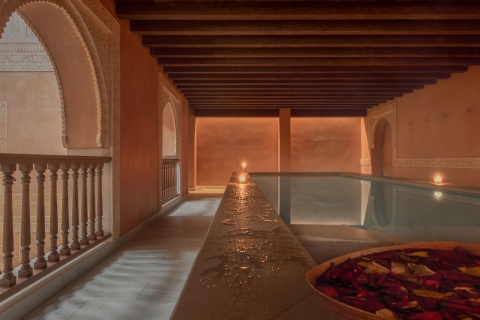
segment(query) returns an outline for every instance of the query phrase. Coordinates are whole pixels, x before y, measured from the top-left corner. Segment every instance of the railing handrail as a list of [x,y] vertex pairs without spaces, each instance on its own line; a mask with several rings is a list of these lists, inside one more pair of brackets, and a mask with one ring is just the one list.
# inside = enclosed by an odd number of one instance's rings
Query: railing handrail
[[55,155],[24,154],[0,153],[0,164],[29,163],[76,163],[80,164],[93,163],[108,163],[111,161],[111,157],[101,156],[89,156]]
[[177,157],[175,158],[171,158],[166,157],[162,158],[162,161],[165,163],[175,163],[180,161],[181,160]]

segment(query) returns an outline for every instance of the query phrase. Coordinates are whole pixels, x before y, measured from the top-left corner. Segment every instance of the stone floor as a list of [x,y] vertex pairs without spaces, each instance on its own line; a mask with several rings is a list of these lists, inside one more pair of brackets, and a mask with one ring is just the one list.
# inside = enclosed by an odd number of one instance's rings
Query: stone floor
[[116,319],[169,319],[214,215],[221,199],[221,194],[189,194],[188,199],[159,219],[112,254],[89,272],[66,287],[29,314],[23,319]]

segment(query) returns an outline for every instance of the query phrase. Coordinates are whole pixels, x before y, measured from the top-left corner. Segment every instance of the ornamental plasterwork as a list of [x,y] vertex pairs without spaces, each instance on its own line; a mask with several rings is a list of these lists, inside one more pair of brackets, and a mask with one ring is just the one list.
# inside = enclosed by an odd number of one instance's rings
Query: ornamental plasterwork
[[0,72],[26,72],[30,71],[39,72],[52,72],[53,68],[52,64],[43,46],[39,41],[35,33],[16,12],[11,17],[4,31],[0,40]]
[[0,152],[7,152],[7,115],[8,117],[7,110],[7,101],[0,101]]
[[169,103],[171,105],[173,113],[174,118],[175,136],[174,147],[176,156],[179,156],[179,135],[181,131],[180,123],[181,115],[182,104],[181,103],[182,99],[181,95],[169,81],[162,75],[160,75],[160,84],[162,88],[162,95],[161,104],[162,108],[161,113],[163,110]]
[[381,122],[379,121],[383,119],[387,120],[390,125],[392,129],[392,144],[394,164],[395,165],[395,161],[397,158],[397,142],[396,115],[396,104],[394,103],[384,107],[373,109],[375,110],[368,110],[368,120],[369,128],[368,141],[370,146],[374,147],[374,136],[377,126]]
[[[106,121],[110,124],[111,139],[112,175],[112,206],[111,210],[112,218],[112,235],[114,239],[118,239],[120,235],[120,98],[120,27],[118,23],[103,5],[97,0],[75,0],[74,2],[77,7],[83,6],[80,12],[83,15],[89,15],[93,19],[86,19],[87,27],[90,33],[93,33],[92,38],[105,44],[108,43],[108,46],[103,46],[96,52],[102,63],[102,69],[105,75],[109,75],[104,77],[107,98],[110,105],[108,112]],[[98,33],[98,28],[92,27],[92,24],[101,25],[106,32]]]
[[[119,103],[120,81],[120,28],[118,22],[98,0],[0,0],[0,34],[4,29],[6,24],[10,17],[17,9],[26,4],[36,2],[41,2],[51,4],[62,10],[71,23],[88,55],[97,93],[97,109],[98,113],[97,120],[97,145],[108,148],[111,140],[112,172],[112,230],[114,239],[119,238],[120,224],[120,181],[119,177],[120,165],[120,137],[119,133],[120,123],[120,108]],[[63,129],[65,130],[64,113],[64,108],[62,108]],[[57,80],[61,90],[60,79],[56,71]],[[62,91],[60,91],[62,104],[63,100]],[[56,72],[55,64],[53,66]]]
[[368,111],[368,122],[369,126],[368,133],[368,141],[370,146],[373,146],[374,142],[374,134],[377,126],[381,119],[386,119],[392,127],[393,166],[422,167],[430,167],[437,168],[441,167],[446,168],[480,168],[480,158],[439,158],[417,159],[398,159],[398,144],[396,112],[396,103],[383,107]]

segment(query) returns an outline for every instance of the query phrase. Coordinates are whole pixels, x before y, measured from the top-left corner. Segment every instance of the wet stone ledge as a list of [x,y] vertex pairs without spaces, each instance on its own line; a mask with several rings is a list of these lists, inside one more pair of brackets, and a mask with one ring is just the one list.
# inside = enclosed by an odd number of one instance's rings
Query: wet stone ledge
[[248,175],[245,183],[238,183],[238,174],[233,174],[209,230],[202,248],[199,253],[171,318],[176,320],[195,319],[326,319],[317,297],[305,280],[305,273],[316,264],[280,218]]

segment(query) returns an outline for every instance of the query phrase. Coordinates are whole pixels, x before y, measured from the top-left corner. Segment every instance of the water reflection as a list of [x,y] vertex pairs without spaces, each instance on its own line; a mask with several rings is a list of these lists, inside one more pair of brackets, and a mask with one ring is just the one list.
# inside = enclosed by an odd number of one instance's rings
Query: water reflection
[[371,182],[371,198],[372,208],[373,214],[372,214],[374,221],[378,227],[382,228],[386,228],[392,224],[393,217],[392,198],[393,193],[392,186],[381,183],[375,182]]

